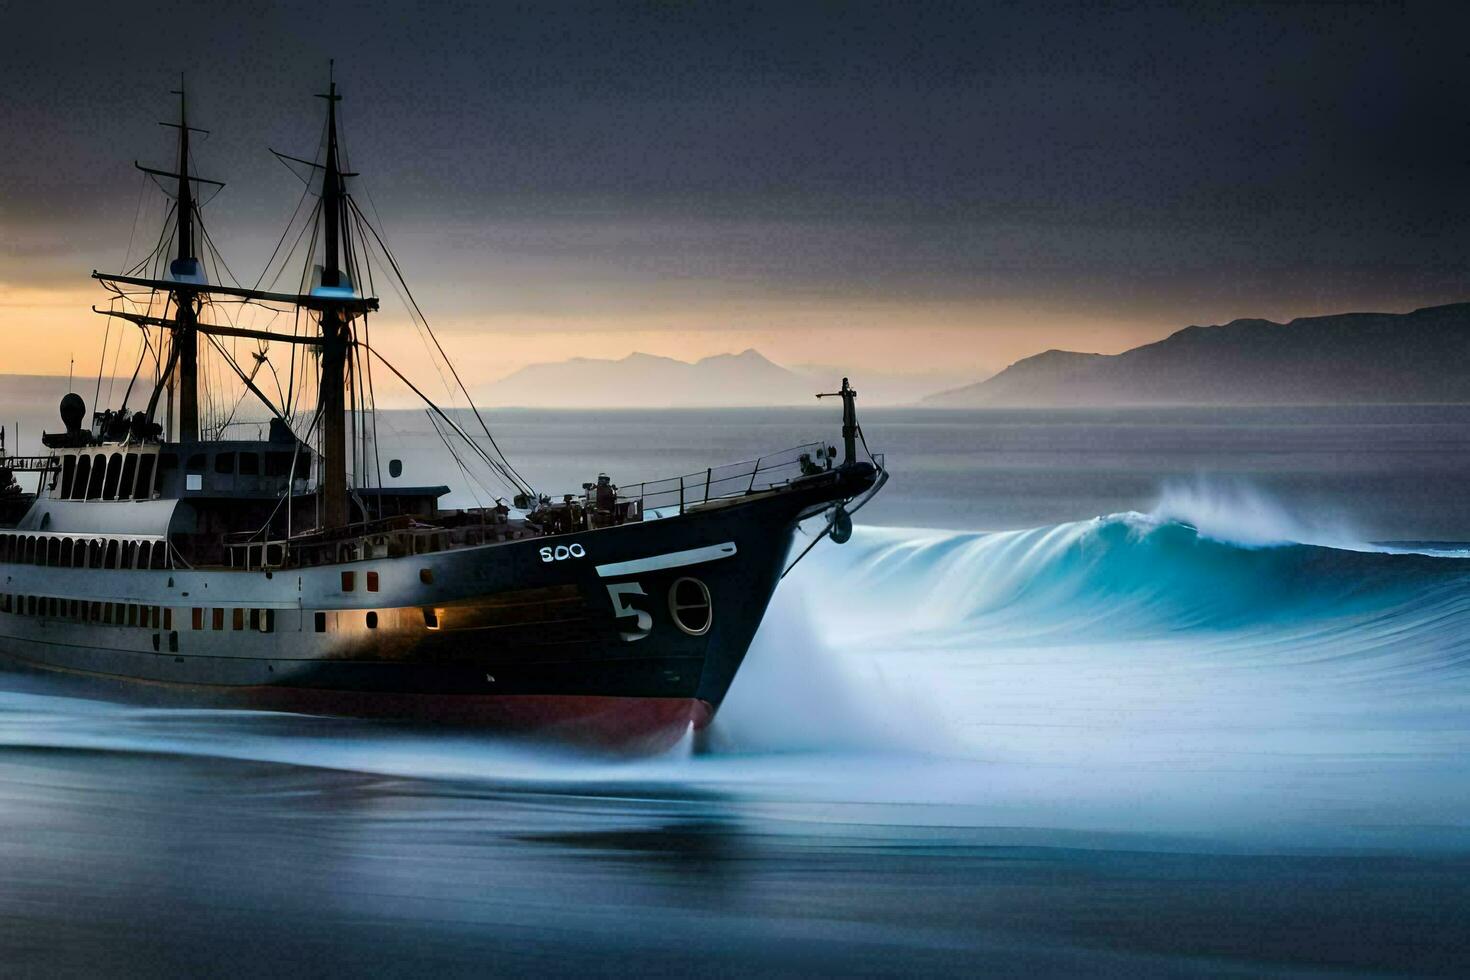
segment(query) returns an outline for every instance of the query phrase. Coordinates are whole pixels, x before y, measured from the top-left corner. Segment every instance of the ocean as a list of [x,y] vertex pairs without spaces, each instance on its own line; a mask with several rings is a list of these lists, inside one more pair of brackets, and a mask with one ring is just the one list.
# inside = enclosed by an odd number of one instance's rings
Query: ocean
[[[382,724],[262,713],[144,709],[81,699],[63,684],[20,674],[0,678],[0,959],[14,975],[370,972],[383,974],[1146,975],[1467,974],[1470,962],[1470,406],[943,412],[859,409],[867,441],[894,473],[845,546],[821,542],[782,585],[702,755],[686,744],[657,759],[615,760],[531,744]],[[604,471],[624,486],[837,435],[834,411],[492,412],[499,443],[535,486],[570,491]],[[379,454],[403,460],[402,483],[450,485],[456,505],[491,496],[446,462],[422,413],[384,413]],[[28,434],[39,432],[42,410],[0,403]]]

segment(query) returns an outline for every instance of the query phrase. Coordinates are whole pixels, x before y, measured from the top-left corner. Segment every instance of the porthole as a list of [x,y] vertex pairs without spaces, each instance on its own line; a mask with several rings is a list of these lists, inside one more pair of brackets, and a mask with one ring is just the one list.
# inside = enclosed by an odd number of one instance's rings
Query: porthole
[[366,624],[368,629],[376,629],[378,626],[378,615],[376,611],[369,611],[366,615]]
[[676,580],[671,586],[669,592],[669,609],[674,623],[684,632],[692,636],[702,636],[708,632],[712,623],[712,603],[710,593],[706,585],[698,579],[687,577]]

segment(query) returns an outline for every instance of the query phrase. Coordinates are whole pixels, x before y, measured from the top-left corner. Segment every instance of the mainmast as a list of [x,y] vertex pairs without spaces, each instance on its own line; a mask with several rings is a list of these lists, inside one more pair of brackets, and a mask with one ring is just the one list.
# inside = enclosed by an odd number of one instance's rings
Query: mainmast
[[[323,529],[346,527],[350,517],[346,470],[346,415],[345,392],[351,344],[351,319],[344,304],[328,302],[320,310],[321,346],[319,400],[322,431],[322,467],[320,484]],[[351,294],[352,284],[340,268],[344,208],[343,177],[339,161],[335,104],[340,101],[334,80],[329,79],[329,92],[320,96],[328,102],[327,146],[321,199],[324,249],[318,294],[322,295]]]

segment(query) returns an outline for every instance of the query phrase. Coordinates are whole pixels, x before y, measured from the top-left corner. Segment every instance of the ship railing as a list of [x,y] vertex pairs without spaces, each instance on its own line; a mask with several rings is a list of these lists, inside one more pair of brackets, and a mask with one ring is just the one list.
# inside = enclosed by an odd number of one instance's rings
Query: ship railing
[[[326,539],[314,535],[298,540],[265,539],[253,534],[224,542],[228,567],[246,570],[269,570],[287,567],[305,567],[420,555],[538,536],[552,529],[529,528],[494,518],[488,509],[480,521],[442,526],[419,525],[407,518],[388,519]],[[822,469],[835,465],[832,448],[816,441],[747,460],[710,467],[700,471],[617,488],[617,505],[636,520],[677,514],[721,500],[737,498],[785,486],[811,467]],[[594,515],[579,508],[590,501],[579,500],[577,525],[555,529],[561,532],[603,525],[591,522]]]
[[260,539],[226,543],[229,567],[246,570],[267,570],[285,567],[308,567],[384,558],[397,558],[502,542],[531,536],[531,532],[511,526],[503,521],[485,520],[480,522],[447,526],[403,525],[361,529],[349,534],[324,540],[315,536],[305,540]]
[[714,466],[687,474],[618,487],[619,502],[636,501],[641,512],[650,516],[666,516],[670,513],[684,514],[687,510],[718,500],[744,496],[784,486],[803,473],[803,465],[820,467],[833,465],[830,448],[819,442],[812,442],[748,460]]

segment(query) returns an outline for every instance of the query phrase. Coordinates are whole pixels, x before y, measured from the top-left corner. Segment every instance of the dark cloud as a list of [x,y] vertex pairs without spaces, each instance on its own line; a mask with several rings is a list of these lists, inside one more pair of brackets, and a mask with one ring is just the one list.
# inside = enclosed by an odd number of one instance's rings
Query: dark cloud
[[1352,302],[1432,302],[1458,290],[1470,235],[1465,190],[1470,143],[1465,14],[1448,5],[927,3],[272,4],[12,5],[0,49],[1,218],[11,236],[46,228],[47,249],[73,242],[81,264],[114,255],[135,211],[134,157],[167,162],[169,87],[187,69],[198,121],[215,131],[200,152],[200,168],[232,183],[212,209],[216,238],[242,267],[262,262],[298,191],[263,146],[310,154],[320,132],[319,101],[327,57],[337,58],[350,149],[389,225],[411,235],[431,282],[469,273],[486,257],[465,252],[481,239],[504,257],[518,230],[546,262],[627,279],[725,279],[763,289],[905,296],[1089,296],[1123,311],[1201,296],[1278,301],[1337,294]]

